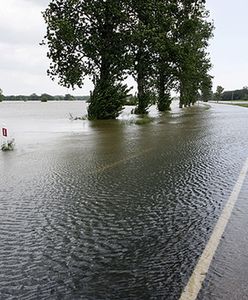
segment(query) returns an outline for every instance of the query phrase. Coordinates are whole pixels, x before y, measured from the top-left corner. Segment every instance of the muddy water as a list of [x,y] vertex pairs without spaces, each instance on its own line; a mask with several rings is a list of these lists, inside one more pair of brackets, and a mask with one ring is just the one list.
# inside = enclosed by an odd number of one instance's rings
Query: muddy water
[[2,102],[0,106],[0,120],[6,123],[16,140],[16,149],[12,152],[0,153],[0,292],[0,299],[177,299],[191,272],[231,191],[247,154],[248,140],[248,109],[219,105],[211,107],[203,106],[180,110],[175,108],[172,112],[157,117],[152,123],[140,126],[134,124],[125,112],[119,120],[93,122],[68,120],[69,112],[76,116],[85,113],[86,109],[82,102],[42,103],[12,103]]

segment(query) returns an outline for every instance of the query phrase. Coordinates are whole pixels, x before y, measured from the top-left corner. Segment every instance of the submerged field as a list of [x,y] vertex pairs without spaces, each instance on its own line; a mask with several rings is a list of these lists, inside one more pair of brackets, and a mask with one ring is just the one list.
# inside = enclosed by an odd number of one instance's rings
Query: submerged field
[[248,111],[235,106],[213,105],[209,108],[201,105],[181,110],[174,106],[171,112],[159,115],[154,109],[151,113],[152,122],[141,125],[134,124],[128,107],[116,121],[69,121],[69,115],[78,116],[86,113],[86,108],[82,102],[62,103],[2,103],[0,110],[0,119],[6,123],[16,140],[16,148],[13,152],[0,152],[0,166],[3,175],[0,179],[0,215],[1,221],[0,236],[1,240],[0,259],[0,298],[7,299],[47,298],[74,299],[177,299],[182,291],[231,191],[247,153],[248,144],[247,129]]

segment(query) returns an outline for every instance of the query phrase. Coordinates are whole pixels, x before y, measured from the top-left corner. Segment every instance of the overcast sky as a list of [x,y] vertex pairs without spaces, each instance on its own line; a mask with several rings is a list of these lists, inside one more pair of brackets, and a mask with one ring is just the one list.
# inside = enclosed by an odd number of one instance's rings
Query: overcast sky
[[[48,93],[53,95],[60,94],[71,93],[75,95],[87,95],[92,88],[90,81],[87,81],[82,89],[73,91],[60,87],[47,76],[46,72],[49,62],[46,56],[47,48],[39,45],[45,33],[45,25],[41,13],[47,6],[50,0],[1,0],[0,37],[0,85],[5,95],[16,94],[22,94],[29,95],[32,93]],[[209,49],[213,66],[211,73],[214,77],[214,88],[218,85],[222,85],[226,90],[242,88],[244,86],[248,85],[248,21],[247,17],[248,5],[248,0],[242,0],[230,1],[224,0],[207,0],[207,5],[215,24],[214,38],[211,41],[211,45]]]

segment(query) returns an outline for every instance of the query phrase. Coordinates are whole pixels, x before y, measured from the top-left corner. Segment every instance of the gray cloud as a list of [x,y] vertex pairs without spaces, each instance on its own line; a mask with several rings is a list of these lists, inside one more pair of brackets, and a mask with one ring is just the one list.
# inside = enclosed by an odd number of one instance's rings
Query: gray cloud
[[24,1],[32,3],[32,5],[36,5],[44,7],[48,6],[49,2],[52,2],[49,0],[24,0]]
[[[2,88],[5,94],[30,94],[34,92],[38,94],[46,92],[52,94],[64,94],[68,92],[68,89],[59,86],[47,76],[46,72],[49,64],[46,54],[46,48],[39,45],[45,34],[46,28],[41,12],[48,6],[49,0],[1,0],[1,7],[0,30],[0,88]],[[88,94],[92,84],[88,81],[83,89],[75,91],[74,94]]]
[[[49,4],[50,0],[1,0],[0,37],[0,86],[6,94],[26,94],[47,92],[51,94],[65,94],[68,90],[59,86],[48,78],[46,74],[46,70],[49,62],[46,57],[46,49],[39,46],[39,42],[42,40],[46,30],[44,21],[41,14]],[[248,62],[247,58],[248,44],[245,37],[248,33],[247,18],[246,13],[248,9],[248,0],[242,0],[230,1],[222,0],[208,0],[207,4],[211,12],[211,17],[215,19],[215,27],[216,25],[215,37],[211,42],[210,52],[214,66],[212,73],[215,76],[214,85],[222,85],[227,89],[239,88],[247,84],[247,74]],[[75,94],[88,94],[90,89],[92,89],[92,84],[87,80],[83,89],[75,91]]]

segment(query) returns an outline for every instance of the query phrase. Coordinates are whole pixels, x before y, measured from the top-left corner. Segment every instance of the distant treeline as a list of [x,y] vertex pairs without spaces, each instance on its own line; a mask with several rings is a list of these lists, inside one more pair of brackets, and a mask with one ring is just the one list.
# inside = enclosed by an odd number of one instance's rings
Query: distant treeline
[[[64,95],[66,96],[61,95],[57,95],[53,96],[48,94],[36,95],[38,94],[31,94],[30,96],[24,95],[12,95],[4,96],[3,94],[1,99],[0,97],[0,102],[4,100],[7,101],[39,101],[43,102],[52,101],[84,101],[89,102],[90,96],[73,96],[69,94]],[[138,100],[137,96],[129,95],[125,98],[124,103],[124,105],[137,105]],[[155,104],[155,99],[154,102]]]
[[40,96],[34,93],[28,96],[26,95],[13,95],[3,96],[3,99],[1,100],[10,101],[39,101],[43,102],[50,101],[70,101],[77,100],[86,101],[88,100],[90,96],[73,96],[69,94],[64,95],[57,95],[53,96],[45,93],[40,95]]
[[248,100],[248,87],[245,87],[242,89],[230,91],[224,91],[221,96],[221,100],[227,101],[228,100]]

